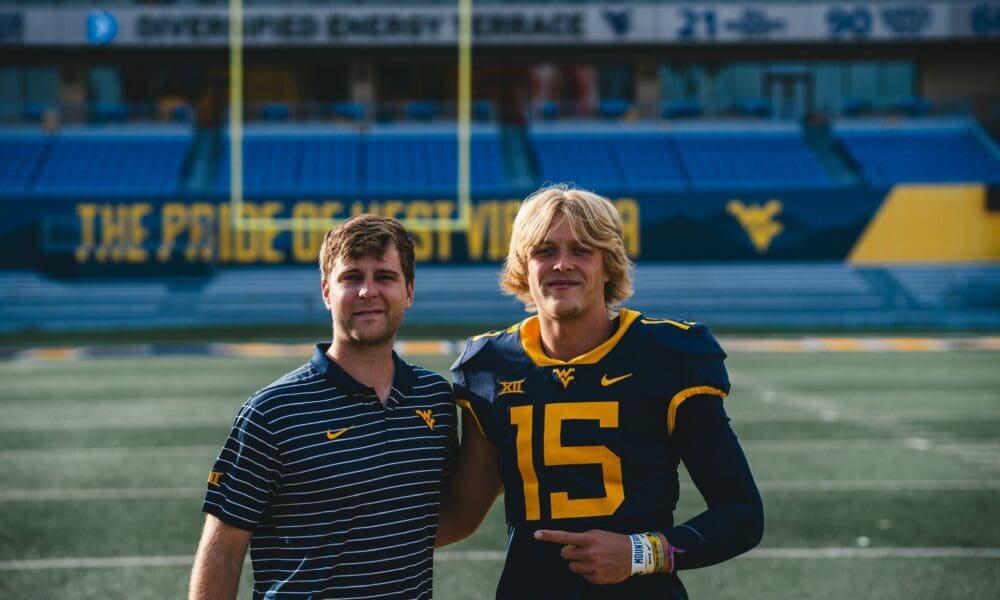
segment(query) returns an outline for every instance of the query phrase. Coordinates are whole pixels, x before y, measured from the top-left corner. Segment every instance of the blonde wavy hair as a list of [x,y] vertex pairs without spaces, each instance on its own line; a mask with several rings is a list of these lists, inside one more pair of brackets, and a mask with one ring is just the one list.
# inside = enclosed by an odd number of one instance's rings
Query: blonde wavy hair
[[540,244],[558,217],[563,217],[577,242],[602,250],[605,271],[610,278],[604,288],[604,300],[609,313],[616,310],[621,303],[633,294],[631,270],[633,266],[626,253],[623,238],[623,222],[613,204],[605,197],[564,184],[545,186],[528,196],[521,205],[515,218],[508,253],[501,272],[500,285],[504,293],[517,297],[525,306],[526,312],[536,312],[537,308],[530,294],[528,282],[528,263],[532,250]]

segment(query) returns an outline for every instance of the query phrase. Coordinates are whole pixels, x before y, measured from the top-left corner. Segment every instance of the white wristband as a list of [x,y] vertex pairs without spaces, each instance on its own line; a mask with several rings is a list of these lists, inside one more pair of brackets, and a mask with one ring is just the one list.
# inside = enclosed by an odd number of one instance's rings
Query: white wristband
[[643,534],[631,534],[629,536],[631,543],[631,575],[643,575],[652,573],[655,569],[653,548],[647,537]]

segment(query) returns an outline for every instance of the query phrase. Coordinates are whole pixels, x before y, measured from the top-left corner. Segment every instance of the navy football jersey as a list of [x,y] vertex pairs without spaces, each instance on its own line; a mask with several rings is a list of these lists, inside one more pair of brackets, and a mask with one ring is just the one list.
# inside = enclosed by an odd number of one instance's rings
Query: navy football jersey
[[[534,541],[532,534],[537,529],[584,531],[594,528],[623,533],[659,530],[670,536],[679,490],[677,468],[680,460],[690,461],[678,444],[678,413],[690,398],[712,405],[717,414],[730,387],[722,349],[704,325],[680,321],[644,318],[639,312],[621,310],[612,337],[592,351],[568,361],[549,358],[542,349],[538,318],[532,317],[507,329],[474,336],[452,368],[458,402],[470,410],[480,430],[496,446],[497,466],[505,488],[505,509],[511,536],[507,559],[497,597],[646,597],[687,597],[675,574],[632,577],[616,586],[593,586],[569,571],[555,544]],[[717,423],[731,436],[726,417],[721,413]]]

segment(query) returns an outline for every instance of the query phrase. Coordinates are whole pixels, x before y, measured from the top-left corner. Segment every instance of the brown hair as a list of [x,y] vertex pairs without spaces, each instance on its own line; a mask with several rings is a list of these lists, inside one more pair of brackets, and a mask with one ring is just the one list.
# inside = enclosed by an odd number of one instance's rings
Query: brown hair
[[328,232],[319,251],[319,264],[322,282],[326,281],[332,270],[334,262],[339,258],[353,260],[367,256],[383,256],[390,244],[394,242],[398,251],[405,282],[410,284],[414,279],[414,251],[413,242],[407,230],[396,220],[372,214],[361,214],[350,218]]

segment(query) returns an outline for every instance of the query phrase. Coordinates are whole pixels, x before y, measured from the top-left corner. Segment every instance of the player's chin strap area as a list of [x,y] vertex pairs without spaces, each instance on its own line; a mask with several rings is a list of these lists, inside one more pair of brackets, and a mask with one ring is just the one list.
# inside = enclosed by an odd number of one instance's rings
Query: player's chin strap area
[[664,541],[658,533],[652,532],[645,532],[629,535],[631,543],[631,575],[645,575],[657,573],[672,573],[675,569],[675,554],[685,552],[671,545],[668,541]]

